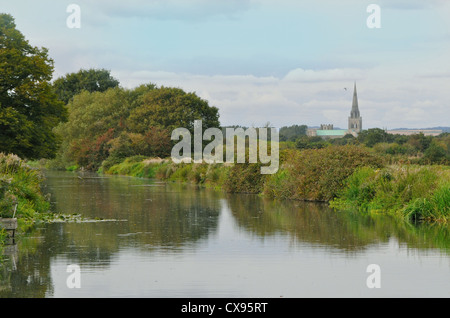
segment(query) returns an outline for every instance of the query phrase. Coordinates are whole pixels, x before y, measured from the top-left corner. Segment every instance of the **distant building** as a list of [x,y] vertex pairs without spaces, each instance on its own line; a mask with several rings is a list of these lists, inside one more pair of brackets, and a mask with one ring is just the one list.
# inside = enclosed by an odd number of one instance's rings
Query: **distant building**
[[401,135],[413,135],[422,133],[423,134],[426,136],[437,136],[444,132],[442,131],[444,130],[424,129],[400,129],[396,130],[386,130],[386,132],[390,134]]
[[352,106],[350,117],[348,117],[348,129],[334,129],[332,124],[321,125],[320,129],[316,128],[308,128],[307,133],[308,136],[319,136],[325,139],[330,138],[339,138],[343,137],[348,134],[352,134],[355,138],[362,130],[362,118],[360,115],[357,95],[356,84],[355,82],[354,87]]

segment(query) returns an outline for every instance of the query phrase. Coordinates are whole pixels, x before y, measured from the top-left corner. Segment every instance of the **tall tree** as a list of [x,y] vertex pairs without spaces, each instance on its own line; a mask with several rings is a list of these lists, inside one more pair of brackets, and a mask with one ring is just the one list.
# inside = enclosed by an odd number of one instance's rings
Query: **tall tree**
[[167,157],[170,153],[172,145],[171,131],[176,128],[181,127],[193,130],[194,120],[199,119],[203,121],[203,128],[219,127],[219,116],[217,108],[209,106],[207,101],[202,99],[193,93],[187,93],[180,89],[176,88],[157,87],[153,84],[145,84],[130,90],[121,87],[111,88],[104,92],[92,92],[84,91],[74,97],[67,106],[69,112],[68,121],[60,124],[54,130],[62,139],[60,150],[57,158],[62,166],[76,164],[95,171],[106,159],[110,163],[128,156],[142,155],[153,157]]
[[70,73],[55,80],[53,86],[60,100],[67,104],[74,96],[85,90],[89,92],[103,92],[110,88],[114,88],[119,86],[119,81],[110,75],[110,71],[103,69],[92,69],[86,70],[82,69],[75,73]]
[[279,133],[279,137],[281,141],[295,141],[300,137],[306,135],[307,127],[306,125],[293,125],[291,126],[287,126],[281,127]]
[[6,14],[0,14],[0,152],[14,153],[24,158],[34,159],[39,158],[49,158],[53,157],[58,146],[57,139],[52,130],[60,121],[66,119],[66,110],[64,104],[57,97],[50,83],[53,71],[53,61],[48,55],[48,50],[44,48],[33,47],[16,27],[13,16]]
[[207,101],[200,98],[194,93],[187,93],[180,88],[166,87],[151,90],[144,94],[140,100],[140,104],[134,109],[130,113],[127,124],[130,130],[141,133],[144,133],[149,127],[158,126],[165,128],[171,131],[176,128],[186,128],[193,132],[195,120],[202,120],[202,125],[204,129],[212,127],[220,127],[218,108],[209,105]]

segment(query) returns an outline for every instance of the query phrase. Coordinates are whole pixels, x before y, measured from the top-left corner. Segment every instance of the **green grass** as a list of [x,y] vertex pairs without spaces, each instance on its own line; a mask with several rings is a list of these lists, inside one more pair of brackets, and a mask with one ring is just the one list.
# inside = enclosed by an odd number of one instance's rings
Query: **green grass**
[[107,174],[120,175],[124,175],[137,177],[144,178],[153,178],[156,176],[156,172],[159,167],[162,163],[147,163],[144,159],[147,157],[139,156],[127,158],[120,163],[113,165],[107,169],[103,169],[99,171]]
[[383,159],[363,147],[353,146],[332,146],[322,149],[295,150],[286,148],[280,153],[280,168],[277,173],[263,176],[260,172],[260,164],[201,164],[187,163],[175,164],[169,160],[157,161],[140,156],[128,158],[104,171],[108,174],[116,174],[157,179],[174,182],[191,183],[235,193],[253,193],[263,195],[269,198],[311,201],[324,201],[334,208],[393,215],[413,221],[417,220],[447,222],[450,218],[449,208],[450,204],[450,167],[434,165],[429,166],[404,164],[397,164],[386,167]]
[[126,158],[121,162],[106,169],[99,169],[99,173],[130,176],[142,178],[154,178],[167,181],[186,183],[192,183],[208,187],[219,189],[223,188],[224,184],[227,180],[229,168],[222,164],[204,164],[185,163],[175,164],[168,160],[160,160],[148,158],[141,156]]
[[444,166],[393,165],[382,169],[375,169],[366,167],[358,169],[347,179],[343,188],[335,199],[330,203],[332,207],[340,209],[355,209],[398,216],[413,221],[450,222],[450,175],[450,167]]
[[435,192],[428,197],[424,197],[416,198],[412,200],[408,204],[402,211],[405,218],[412,221],[423,220],[428,220],[442,222],[446,222],[450,221],[450,183],[447,182],[438,187]]
[[0,217],[7,218],[15,216],[18,220],[19,231],[24,231],[48,213],[50,206],[49,200],[42,194],[41,187],[43,177],[38,169],[32,168],[17,156],[13,155],[6,155],[0,152]]
[[270,176],[265,184],[264,190],[264,194],[269,197],[287,199],[319,201],[327,201],[332,200],[341,189],[346,178],[350,176],[356,169],[365,166],[382,167],[383,163],[381,159],[363,147],[351,146],[331,146],[321,149],[293,150],[283,154],[281,167],[277,173]]

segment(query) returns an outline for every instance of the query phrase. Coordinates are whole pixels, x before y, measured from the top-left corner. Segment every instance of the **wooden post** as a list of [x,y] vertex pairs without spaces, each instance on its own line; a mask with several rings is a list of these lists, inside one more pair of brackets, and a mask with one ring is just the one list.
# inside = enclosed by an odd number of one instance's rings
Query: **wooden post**
[[5,229],[10,237],[14,237],[15,233],[16,230],[18,226],[17,223],[17,218],[0,218],[0,227]]

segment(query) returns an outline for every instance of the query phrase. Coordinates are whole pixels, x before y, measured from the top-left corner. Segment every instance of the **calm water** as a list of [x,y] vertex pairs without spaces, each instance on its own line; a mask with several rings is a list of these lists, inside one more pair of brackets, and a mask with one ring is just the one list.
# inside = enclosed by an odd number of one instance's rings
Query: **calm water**
[[[3,263],[0,267],[0,297],[277,297],[450,297],[450,226],[415,226],[374,215],[370,216],[332,211],[322,204],[271,201],[252,195],[231,195],[187,185],[166,184],[151,180],[123,177],[102,177],[86,174],[80,179],[79,174],[48,172],[46,191],[51,193],[54,211],[66,214],[79,213],[90,220],[80,223],[57,223],[41,226],[5,249]],[[366,281],[371,274],[365,271],[370,263],[380,265],[380,288],[368,288]],[[67,269],[72,264],[80,266],[80,288],[68,288],[66,281],[69,276]]]

